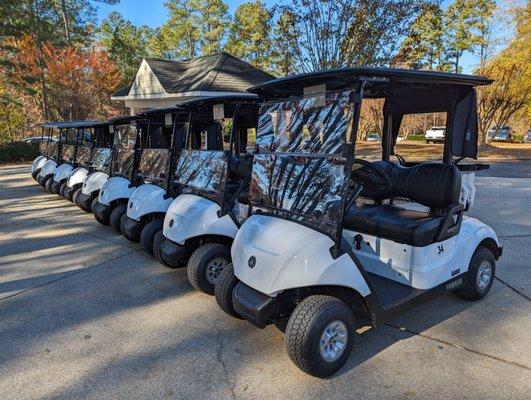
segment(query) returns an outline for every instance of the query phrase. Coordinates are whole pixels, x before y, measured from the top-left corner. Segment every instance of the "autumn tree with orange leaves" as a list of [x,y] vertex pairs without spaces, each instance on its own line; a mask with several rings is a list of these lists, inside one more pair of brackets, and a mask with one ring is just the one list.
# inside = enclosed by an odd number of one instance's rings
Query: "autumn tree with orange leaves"
[[34,93],[49,119],[58,119],[65,120],[95,118],[106,118],[116,112],[109,96],[116,90],[120,83],[120,76],[114,64],[110,61],[107,52],[95,50],[84,51],[70,47],[59,49],[48,43],[39,51],[33,40],[28,36],[22,40],[15,61],[16,68],[13,72],[13,81],[18,83],[27,90]]

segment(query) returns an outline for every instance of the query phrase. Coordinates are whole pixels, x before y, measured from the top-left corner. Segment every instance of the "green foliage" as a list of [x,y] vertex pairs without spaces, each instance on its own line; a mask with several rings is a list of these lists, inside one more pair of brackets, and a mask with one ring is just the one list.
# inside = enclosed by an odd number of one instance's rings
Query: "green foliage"
[[17,162],[22,162],[33,161],[39,154],[38,147],[24,142],[12,142],[5,144],[0,144],[0,164],[12,163]]
[[206,55],[221,52],[229,24],[228,7],[222,0],[168,0],[165,5],[169,12],[168,21],[160,28],[159,46],[165,50],[165,55],[170,59],[181,58],[187,59],[196,57],[200,54]]
[[109,53],[110,57],[119,69],[122,79],[122,85],[129,84],[134,77],[143,58],[157,55],[151,49],[156,42],[157,33],[154,30],[146,26],[136,27],[117,12],[111,12],[106,19],[103,20],[99,28],[99,42]]
[[272,19],[272,12],[268,10],[261,0],[257,0],[241,4],[235,11],[234,19],[231,25],[228,42],[224,49],[233,55],[249,62],[256,67],[266,70],[272,70],[271,55],[271,46],[270,27]]

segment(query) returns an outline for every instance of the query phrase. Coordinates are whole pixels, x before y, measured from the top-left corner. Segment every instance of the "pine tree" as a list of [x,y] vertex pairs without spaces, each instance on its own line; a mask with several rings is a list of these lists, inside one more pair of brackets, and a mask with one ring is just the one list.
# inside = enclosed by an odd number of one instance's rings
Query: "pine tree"
[[271,70],[271,45],[270,28],[272,17],[272,12],[268,10],[261,0],[257,0],[241,4],[235,11],[234,19],[230,27],[229,40],[224,48],[230,53],[249,62],[256,67],[268,70]]

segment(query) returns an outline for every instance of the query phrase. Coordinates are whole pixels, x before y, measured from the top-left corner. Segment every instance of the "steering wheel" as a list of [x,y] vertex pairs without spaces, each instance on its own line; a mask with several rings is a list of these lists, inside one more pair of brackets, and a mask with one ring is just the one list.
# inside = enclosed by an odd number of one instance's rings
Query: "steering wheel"
[[355,183],[362,185],[367,192],[374,194],[387,193],[391,188],[391,180],[388,174],[382,169],[377,167],[371,162],[358,158],[354,158],[352,167],[351,176]]

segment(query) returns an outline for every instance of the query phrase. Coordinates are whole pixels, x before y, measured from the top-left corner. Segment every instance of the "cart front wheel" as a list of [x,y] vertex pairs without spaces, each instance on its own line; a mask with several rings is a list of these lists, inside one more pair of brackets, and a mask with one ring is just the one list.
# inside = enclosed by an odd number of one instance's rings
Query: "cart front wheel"
[[221,309],[226,313],[231,316],[240,319],[244,319],[234,310],[232,295],[235,288],[239,281],[237,277],[235,276],[234,271],[232,264],[229,264],[222,270],[215,285],[214,292],[216,300]]
[[285,341],[287,352],[292,361],[303,371],[311,375],[323,378],[332,375],[346,362],[352,349],[355,331],[355,319],[352,312],[345,303],[335,297],[322,295],[313,295],[304,299],[295,309],[289,319],[285,334]]
[[153,251],[154,239],[157,232],[162,230],[163,226],[163,221],[161,218],[148,222],[141,232],[140,241],[144,248],[146,252],[152,255],[154,254]]
[[214,295],[214,288],[217,281],[222,270],[230,264],[230,252],[228,248],[222,244],[212,243],[208,243],[196,249],[191,256],[188,263],[187,270],[188,279],[194,288],[209,295]]
[[67,183],[65,182],[61,184],[59,191],[60,196],[64,198],[65,198],[64,190],[65,190]]
[[111,213],[110,218],[110,223],[111,225],[116,231],[121,233],[121,220],[122,216],[126,213],[127,209],[125,204],[121,204],[121,205],[116,206]]
[[495,258],[491,251],[485,247],[479,246],[473,254],[469,267],[466,286],[462,288],[458,289],[454,292],[459,297],[470,300],[477,300],[482,298],[488,293],[493,283],[495,276]]
[[46,191],[49,193],[53,193],[52,190],[53,177],[51,177],[47,179],[44,186]]

